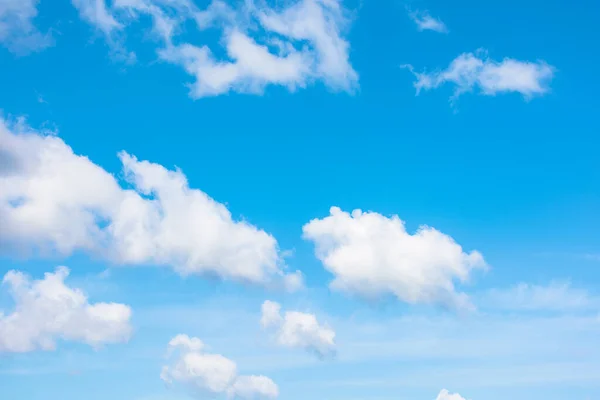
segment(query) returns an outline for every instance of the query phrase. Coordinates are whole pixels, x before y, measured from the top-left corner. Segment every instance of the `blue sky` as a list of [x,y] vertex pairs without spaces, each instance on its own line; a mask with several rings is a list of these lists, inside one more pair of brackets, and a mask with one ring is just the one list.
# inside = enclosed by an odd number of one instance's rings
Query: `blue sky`
[[[0,3],[0,275],[0,390],[6,399],[174,400],[215,398],[471,400],[590,399],[600,396],[600,179],[597,63],[598,2],[532,1],[485,2],[312,0],[223,2],[176,0],[11,0]],[[265,301],[277,302],[281,309],[269,313]]]

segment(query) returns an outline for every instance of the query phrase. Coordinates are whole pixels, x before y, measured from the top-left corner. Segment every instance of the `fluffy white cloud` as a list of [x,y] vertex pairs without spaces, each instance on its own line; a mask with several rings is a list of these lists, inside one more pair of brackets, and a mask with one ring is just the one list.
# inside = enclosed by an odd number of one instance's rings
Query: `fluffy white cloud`
[[433,228],[424,226],[412,235],[407,232],[403,222],[396,215],[389,218],[377,213],[354,210],[351,214],[333,206],[330,211],[331,215],[325,218],[312,220],[303,227],[304,238],[314,242],[317,256],[323,264],[335,277],[330,286],[334,289],[341,290],[372,298],[382,295],[392,294],[402,301],[413,304],[418,303],[438,304],[454,308],[471,307],[467,295],[455,291],[454,280],[466,281],[474,269],[486,267],[481,253],[474,251],[467,253],[450,237]]
[[161,379],[169,384],[178,383],[187,386],[196,393],[202,395],[206,394],[213,395],[226,395],[231,398],[252,399],[273,399],[278,397],[279,393],[278,387],[269,377],[253,375],[238,375],[236,363],[221,355],[202,352],[204,346],[199,338],[191,338],[186,335],[178,335],[170,341],[168,353],[170,357],[176,356],[172,364],[164,366],[161,373]]
[[[259,6],[252,1],[243,2],[242,8],[233,8],[223,1],[215,0],[205,9],[200,9],[190,0],[165,1],[161,0],[116,0],[108,12],[102,0],[73,0],[80,8],[83,18],[108,33],[145,15],[152,18],[152,31],[160,46],[157,51],[162,60],[179,65],[196,80],[190,86],[190,95],[195,98],[218,95],[230,92],[261,93],[267,85],[278,85],[293,90],[305,87],[312,82],[320,80],[333,89],[351,91],[357,86],[358,76],[349,62],[349,44],[342,36],[348,24],[344,10],[339,0],[298,0],[280,8],[271,8],[261,1]],[[217,27],[221,32],[221,42],[225,51],[225,57],[217,57],[211,48],[204,43],[193,43],[179,40],[180,27],[186,21],[194,21],[199,30]]]
[[335,351],[335,332],[330,328],[319,323],[315,315],[311,314],[294,311],[287,311],[283,317],[281,314],[281,308],[280,304],[270,301],[265,301],[262,306],[261,324],[265,329],[274,330],[274,340],[280,345],[288,347],[302,348],[315,353],[321,357],[332,355]]
[[520,283],[508,289],[492,289],[482,296],[479,303],[483,306],[490,307],[496,309],[520,311],[565,311],[584,310],[600,306],[600,301],[589,294],[586,290],[574,288],[567,282],[552,282],[546,286],[538,285],[533,285],[525,283]]
[[34,131],[21,123],[10,125],[0,119],[0,212],[3,228],[0,232],[0,246],[4,248],[59,253],[67,255],[77,250],[83,250],[106,257],[119,264],[145,264],[170,266],[181,274],[208,274],[223,278],[262,284],[279,284],[291,289],[299,287],[300,273],[286,275],[275,238],[245,221],[235,221],[226,207],[199,190],[189,188],[186,178],[180,170],[169,170],[160,165],[138,160],[124,151],[119,154],[126,180],[132,188],[125,188],[109,173],[86,157],[77,155],[59,137]]
[[442,389],[438,395],[436,399],[437,400],[467,400],[457,393],[451,393],[447,390],[446,389]]
[[445,24],[439,19],[433,17],[426,11],[414,11],[409,13],[410,17],[417,26],[418,31],[430,30],[441,33],[447,33],[448,30]]
[[68,287],[64,282],[69,273],[68,268],[60,267],[53,273],[46,273],[42,280],[33,280],[19,271],[10,271],[4,277],[3,281],[15,303],[14,311],[6,315],[0,311],[0,352],[29,352],[37,349],[48,350],[54,349],[59,339],[86,343],[95,347],[108,343],[124,342],[129,339],[131,332],[130,319],[132,310],[126,305],[114,303],[98,303],[90,304],[83,291]]
[[42,49],[52,44],[52,40],[49,34],[43,34],[36,28],[33,22],[37,15],[37,6],[40,0],[2,0],[0,3],[0,43],[6,47],[11,51],[18,54],[23,54]]
[[499,62],[489,59],[485,52],[481,51],[476,54],[472,53],[463,53],[453,60],[445,70],[428,73],[415,73],[411,65],[405,66],[412,71],[416,78],[414,85],[418,93],[422,90],[428,90],[436,88],[445,83],[451,83],[456,86],[453,97],[456,98],[464,93],[478,89],[481,94],[493,96],[500,93],[513,92],[519,93],[527,99],[547,93],[549,89],[548,85],[554,74],[554,68],[543,61],[535,62],[522,61],[506,58]]

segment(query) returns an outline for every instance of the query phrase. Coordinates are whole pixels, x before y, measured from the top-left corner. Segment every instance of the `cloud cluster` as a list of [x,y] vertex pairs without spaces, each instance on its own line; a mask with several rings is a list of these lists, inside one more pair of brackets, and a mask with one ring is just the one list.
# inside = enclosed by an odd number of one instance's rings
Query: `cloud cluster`
[[191,338],[186,335],[178,335],[169,342],[169,357],[176,356],[172,364],[164,366],[161,373],[161,379],[169,384],[176,383],[182,384],[198,394],[205,395],[225,395],[230,398],[253,399],[273,399],[278,397],[279,393],[278,387],[270,378],[260,375],[239,375],[235,362],[219,354],[205,353],[203,342],[197,338]]
[[89,303],[87,298],[81,290],[71,288],[64,283],[70,271],[65,267],[58,267],[54,273],[46,273],[42,280],[34,280],[19,271],[9,271],[4,277],[3,282],[15,304],[13,312],[6,315],[0,311],[0,352],[27,352],[39,349],[44,350],[53,350],[56,346],[56,341],[60,339],[85,343],[95,347],[108,343],[126,342],[129,338],[131,333],[130,319],[132,310],[126,305],[114,303]]
[[37,8],[39,0],[2,0],[0,3],[0,44],[4,46],[12,52],[18,54],[25,54],[34,51],[40,50],[52,44],[51,36],[47,33],[42,33],[34,26],[34,20],[38,13]]
[[445,70],[430,72],[415,72],[411,65],[404,66],[411,70],[416,78],[414,85],[418,94],[423,90],[428,90],[436,88],[446,83],[451,83],[455,85],[453,99],[466,92],[470,92],[478,89],[481,94],[491,96],[502,93],[513,92],[519,93],[528,99],[536,95],[543,95],[549,91],[548,85],[554,74],[554,68],[543,61],[535,62],[522,61],[506,58],[499,62],[488,58],[485,52],[481,51],[476,54],[472,53],[464,53],[455,58]]
[[302,348],[315,353],[321,357],[332,355],[335,351],[335,332],[330,328],[319,323],[315,315],[311,314],[294,311],[287,311],[282,317],[280,304],[270,301],[265,301],[262,306],[261,326],[274,332],[274,338],[277,344],[288,347]]
[[[73,0],[83,19],[103,32],[114,43],[114,32],[122,32],[128,25],[144,16],[152,19],[152,35],[159,44],[157,52],[160,59],[180,66],[196,80],[190,86],[190,95],[194,98],[219,95],[230,92],[260,93],[269,85],[278,85],[293,91],[316,81],[321,81],[334,90],[352,91],[357,85],[358,76],[349,62],[349,45],[342,35],[348,24],[345,12],[339,0],[301,0],[290,2],[282,7],[271,8],[263,2],[246,1],[236,8],[220,0],[214,0],[206,9],[200,9],[190,0],[165,1],[161,0],[115,0],[110,8],[103,1]],[[214,49],[205,43],[192,42],[181,39],[182,25],[190,20],[198,30],[218,29],[225,56],[216,56]]]
[[418,31],[431,30],[440,33],[448,33],[448,29],[444,23],[439,19],[432,17],[429,12],[425,11],[412,11],[408,13],[410,17],[417,26]]
[[404,224],[397,216],[387,217],[377,213],[354,210],[351,214],[336,207],[332,207],[328,217],[312,220],[303,227],[304,238],[313,242],[316,247],[316,255],[328,271],[335,275],[330,288],[357,294],[364,297],[371,298],[390,294],[405,302],[412,304],[421,303],[442,305],[452,308],[470,308],[470,303],[466,295],[455,290],[454,280],[466,281],[474,269],[486,267],[482,254],[476,251],[467,253],[450,237],[433,228],[424,226],[412,235],[406,231]]
[[22,123],[12,124],[0,120],[0,212],[3,228],[0,232],[0,248],[25,251],[56,252],[67,255],[79,250],[102,256],[117,264],[170,266],[182,275],[199,274],[265,285],[277,283],[294,290],[302,283],[299,272],[287,276],[275,238],[245,221],[235,221],[226,207],[199,190],[190,188],[183,173],[178,170],[169,170],[160,165],[140,160],[124,152],[119,153],[127,186],[123,186],[108,172],[85,157],[78,155],[59,137],[34,131]]

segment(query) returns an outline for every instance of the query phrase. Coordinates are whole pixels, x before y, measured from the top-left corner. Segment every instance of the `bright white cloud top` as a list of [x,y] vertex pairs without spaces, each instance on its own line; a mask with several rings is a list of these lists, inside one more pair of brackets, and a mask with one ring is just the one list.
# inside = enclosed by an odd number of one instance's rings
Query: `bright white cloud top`
[[42,280],[34,280],[20,271],[9,271],[4,277],[2,282],[15,303],[14,311],[8,314],[0,313],[0,352],[28,352],[36,350],[55,350],[57,340],[82,342],[97,348],[103,344],[125,342],[129,339],[132,330],[130,323],[132,313],[130,307],[123,304],[111,303],[89,303],[87,297],[81,290],[69,287],[64,283],[70,271],[65,267],[58,267],[54,273],[46,273]]
[[0,3],[0,44],[4,46],[12,52],[18,54],[23,54],[42,49],[52,44],[52,40],[49,34],[41,33],[35,26],[33,22],[38,13],[37,8],[38,0],[2,0]]
[[438,395],[436,399],[437,400],[467,400],[460,395],[461,394],[455,393],[451,393],[446,389],[442,389]]
[[301,273],[286,274],[277,242],[273,236],[244,221],[235,221],[226,207],[200,190],[189,188],[186,178],[180,170],[169,170],[160,165],[140,160],[124,152],[119,153],[125,179],[133,189],[122,187],[113,175],[83,156],[78,155],[59,137],[35,131],[21,123],[11,125],[0,120],[0,152],[3,162],[0,166],[0,218],[3,222],[3,228],[0,232],[0,245],[21,251],[58,252],[66,256],[79,249],[106,258],[115,263],[129,265],[159,265],[170,266],[182,275],[207,274],[222,278],[264,285],[283,285],[290,289],[297,289],[301,284]]
[[[83,19],[105,33],[114,45],[116,32],[122,35],[128,25],[143,17],[150,17],[152,21],[152,35],[159,45],[157,52],[160,59],[180,66],[196,80],[190,86],[190,95],[194,98],[220,95],[231,91],[236,92],[260,94],[268,84],[282,86],[292,91],[318,81],[335,90],[352,91],[358,85],[358,75],[349,62],[349,44],[343,35],[349,24],[346,13],[339,0],[302,0],[290,2],[283,7],[271,8],[263,2],[239,2],[239,8],[222,1],[215,0],[205,9],[201,9],[191,0],[166,1],[162,0],[115,0],[109,8],[103,1],[73,0]],[[223,48],[217,52],[207,44],[181,40],[182,26],[186,21],[192,21],[200,31],[215,29],[219,31]],[[226,56],[218,56],[222,49]]]
[[450,237],[431,227],[423,226],[414,234],[408,233],[398,216],[387,217],[377,213],[354,210],[351,214],[336,207],[332,207],[328,217],[312,220],[303,227],[304,238],[315,243],[317,256],[327,270],[335,276],[329,287],[370,298],[386,295],[392,295],[407,303],[414,304],[420,303],[441,305],[453,308],[471,308],[467,295],[456,291],[454,281],[466,282],[473,270],[487,267],[482,256],[477,250],[467,253]]
[[416,25],[418,30],[421,31],[429,30],[440,33],[448,33],[448,29],[444,23],[440,19],[432,17],[428,11],[412,11],[408,13],[410,17]]
[[305,349],[316,354],[321,357],[332,355],[335,351],[335,333],[330,327],[320,324],[315,315],[296,311],[287,311],[282,317],[281,312],[281,305],[272,301],[265,301],[262,306],[261,324],[263,328],[273,332],[275,342],[281,346]]
[[173,364],[164,366],[161,373],[161,379],[170,384],[176,383],[184,385],[197,394],[204,395],[225,395],[230,398],[250,399],[273,399],[278,397],[279,393],[278,387],[270,378],[260,375],[238,375],[237,366],[235,362],[219,354],[213,354],[205,352],[203,342],[197,338],[191,338],[186,335],[178,335],[169,342],[169,356],[173,358]]
[[478,93],[489,96],[511,92],[521,93],[526,99],[545,94],[549,91],[549,83],[554,75],[554,68],[543,61],[536,62],[522,61],[506,58],[499,62],[488,58],[485,52],[481,51],[476,54],[472,53],[463,53],[453,60],[445,70],[430,72],[415,72],[411,65],[405,66],[411,70],[416,78],[414,85],[418,94],[423,90],[429,90],[437,88],[447,82],[455,85],[453,99],[464,93],[473,91],[477,89]]

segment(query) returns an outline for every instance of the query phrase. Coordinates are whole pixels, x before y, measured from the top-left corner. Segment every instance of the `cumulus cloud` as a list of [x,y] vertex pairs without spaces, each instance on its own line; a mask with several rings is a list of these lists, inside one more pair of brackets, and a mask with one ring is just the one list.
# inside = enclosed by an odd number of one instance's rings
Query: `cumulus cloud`
[[270,378],[260,375],[238,375],[237,366],[235,362],[219,354],[204,353],[204,345],[200,339],[190,337],[186,335],[178,335],[170,341],[168,349],[169,357],[174,358],[172,364],[164,366],[161,373],[161,379],[170,384],[177,383],[186,386],[195,393],[201,395],[225,395],[230,398],[253,399],[273,399],[278,397],[279,393],[278,387]]
[[431,227],[422,226],[412,235],[407,232],[403,222],[397,216],[387,217],[377,213],[354,210],[351,214],[336,207],[332,207],[328,217],[312,220],[303,227],[304,238],[315,243],[316,255],[328,271],[335,276],[329,287],[369,298],[390,294],[405,302],[412,304],[420,303],[441,305],[453,308],[471,308],[470,302],[466,294],[457,292],[454,285],[455,280],[463,282],[467,280],[474,269],[487,267],[480,252],[474,251],[467,253],[450,237]]
[[416,25],[419,31],[429,30],[434,31],[440,33],[448,33],[448,30],[445,24],[439,19],[435,18],[430,15],[428,11],[412,11],[408,13],[410,17]]
[[491,96],[498,94],[512,92],[520,93],[524,98],[529,99],[534,96],[546,94],[549,90],[549,83],[554,75],[554,68],[543,61],[536,62],[522,61],[506,58],[501,61],[495,61],[489,58],[485,52],[481,51],[476,54],[472,53],[463,53],[453,60],[445,70],[430,72],[415,72],[411,65],[404,66],[412,71],[416,79],[414,85],[418,94],[423,90],[428,90],[436,88],[446,83],[455,84],[453,99],[466,92],[478,90],[480,94]]
[[36,251],[42,254],[56,252],[65,255],[81,250],[105,257],[118,264],[170,266],[182,275],[199,274],[266,285],[276,283],[291,289],[299,287],[300,273],[286,275],[282,258],[275,238],[245,221],[235,221],[226,207],[203,192],[189,187],[185,175],[179,170],[170,170],[160,165],[140,160],[125,152],[119,153],[127,186],[125,187],[111,174],[85,157],[78,155],[59,137],[34,131],[23,123],[10,124],[0,119],[0,154],[5,161],[0,166],[0,218],[3,222],[3,228],[0,232],[0,248],[7,250]]
[[261,326],[266,329],[273,331],[276,343],[283,346],[301,348],[311,351],[322,357],[332,355],[335,351],[335,332],[330,328],[319,323],[315,315],[311,314],[294,311],[287,311],[282,317],[280,304],[270,301],[265,301],[262,306]]
[[600,300],[592,296],[585,290],[572,287],[570,283],[566,282],[552,282],[547,285],[535,285],[524,283],[520,283],[508,289],[492,289],[483,295],[480,301],[481,305],[496,309],[518,311],[571,311],[584,310],[600,306]]
[[57,340],[65,340],[82,342],[95,347],[108,343],[126,342],[129,338],[131,333],[130,319],[132,310],[126,305],[114,303],[90,303],[82,290],[71,288],[64,283],[70,271],[65,267],[59,267],[52,273],[46,273],[42,280],[34,280],[20,271],[10,271],[4,277],[3,282],[15,304],[13,312],[8,314],[0,313],[0,352],[28,352],[36,350],[55,350]]
[[[261,94],[268,85],[282,86],[292,91],[302,88],[316,81],[322,81],[331,89],[351,91],[357,86],[358,76],[349,62],[349,44],[343,35],[349,23],[339,0],[297,0],[282,7],[270,8],[264,1],[256,4],[252,1],[243,2],[242,8],[235,8],[220,0],[215,0],[205,9],[200,9],[190,0],[165,1],[157,0],[116,0],[108,12],[102,0],[74,0],[86,21],[109,33],[130,23],[143,16],[149,16],[152,20],[152,32],[159,45],[157,52],[161,60],[179,65],[195,80],[190,86],[190,97],[197,98],[233,92]],[[221,32],[221,42],[225,56],[216,56],[214,48],[205,43],[189,42],[180,39],[181,25],[187,21],[194,22],[198,30],[217,29]]]
[[47,33],[43,33],[38,30],[34,24],[34,20],[38,13],[37,7],[40,0],[4,0],[0,2],[0,43],[10,51],[17,54],[25,54],[33,51],[37,51],[47,47],[52,44],[51,36]]
[[461,394],[455,393],[451,393],[447,390],[446,389],[442,389],[438,395],[436,399],[437,400],[467,400],[460,395]]

